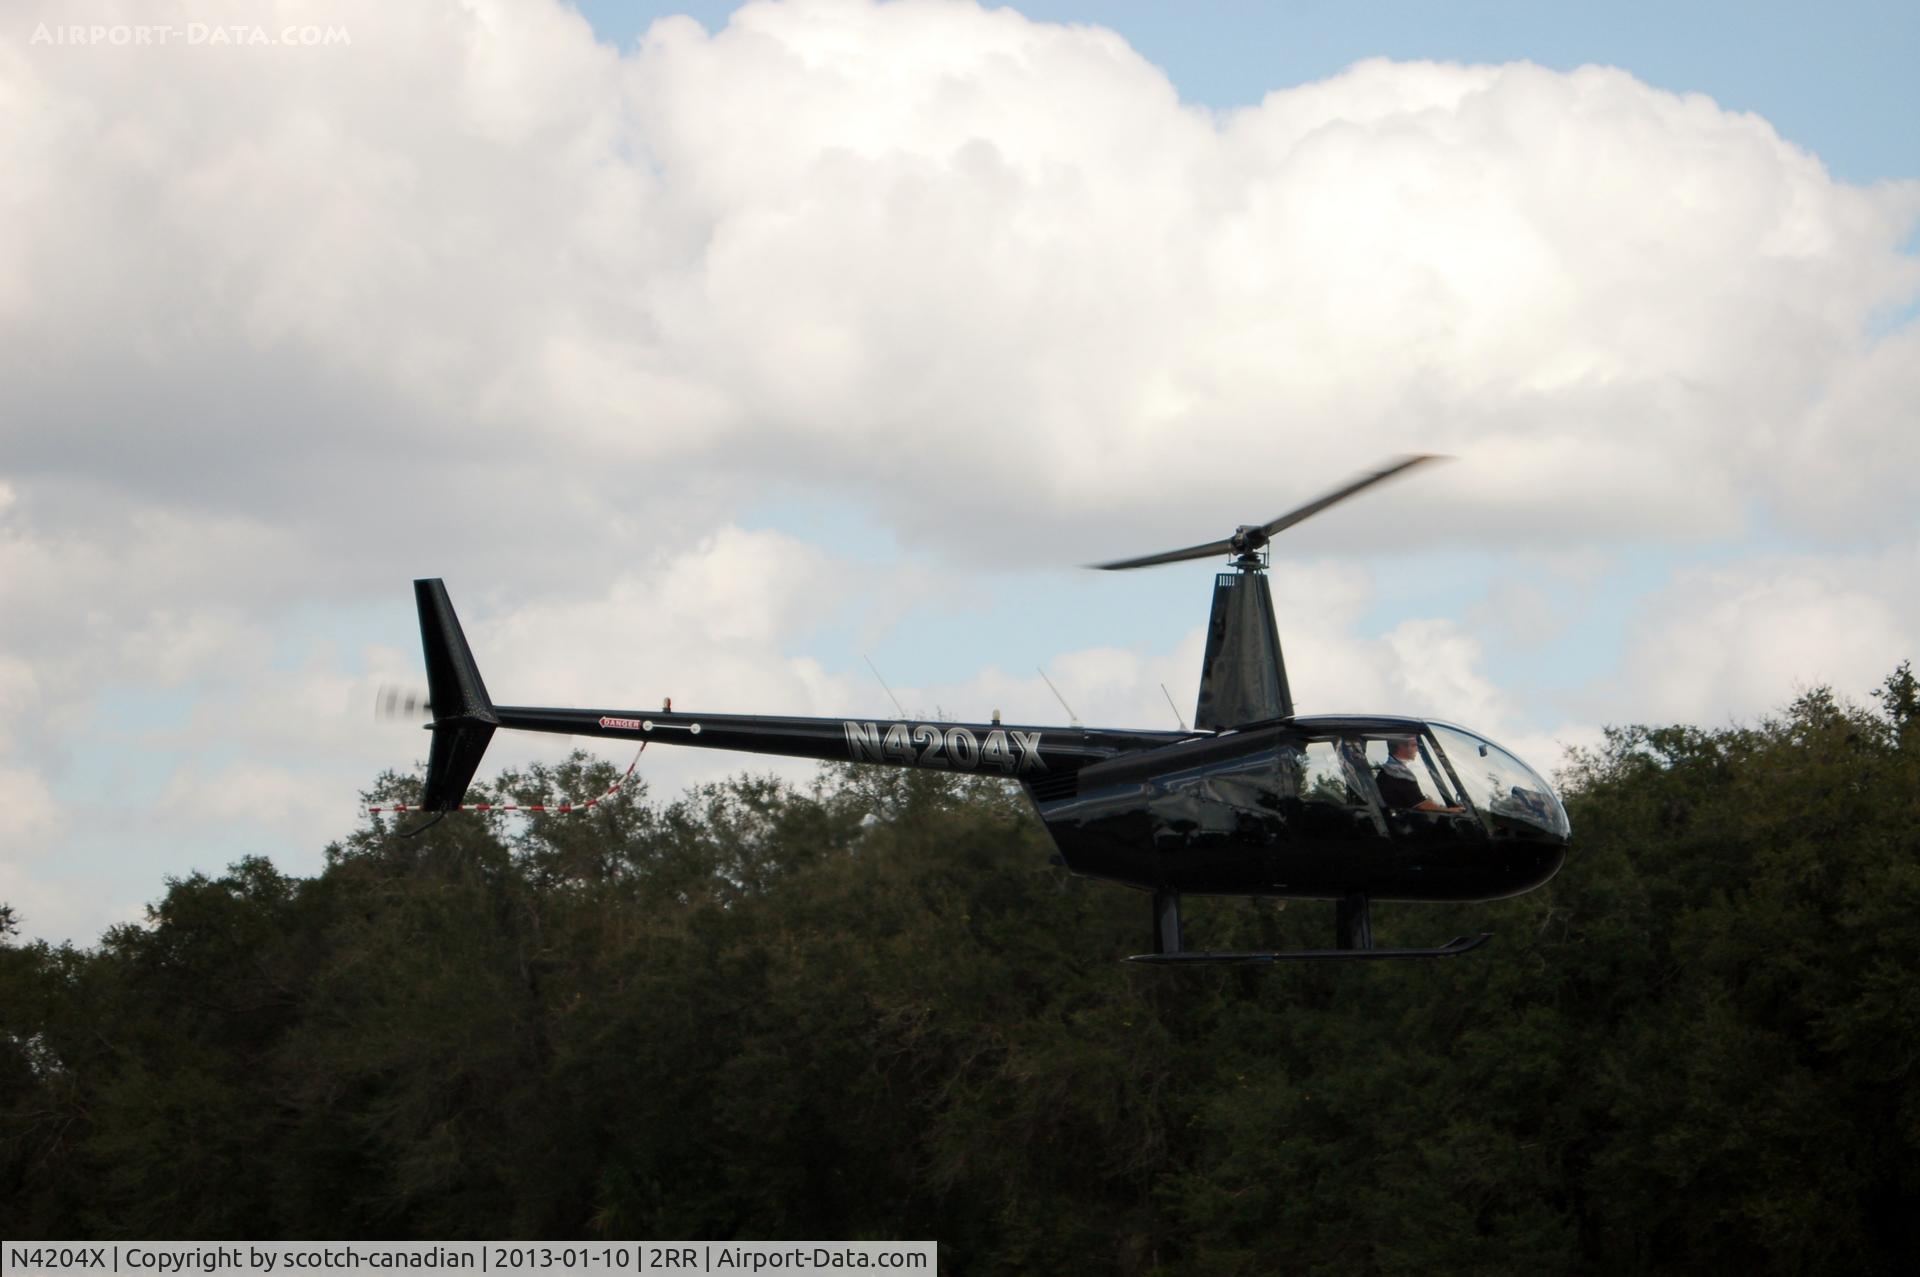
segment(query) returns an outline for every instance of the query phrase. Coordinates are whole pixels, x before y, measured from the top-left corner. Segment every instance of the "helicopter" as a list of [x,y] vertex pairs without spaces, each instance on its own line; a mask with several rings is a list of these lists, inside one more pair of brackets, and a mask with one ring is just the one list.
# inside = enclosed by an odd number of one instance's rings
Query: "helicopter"
[[[414,581],[427,676],[431,742],[420,810],[443,813],[459,809],[493,733],[501,728],[1003,777],[1022,786],[1055,846],[1054,860],[1076,875],[1132,886],[1150,895],[1152,949],[1129,960],[1157,964],[1442,958],[1479,948],[1491,935],[1461,936],[1436,947],[1384,948],[1373,941],[1370,902],[1484,902],[1523,894],[1548,882],[1564,863],[1572,832],[1562,803],[1538,773],[1490,739],[1448,722],[1387,715],[1296,715],[1266,575],[1271,538],[1317,513],[1437,457],[1423,453],[1401,458],[1264,524],[1240,526],[1226,538],[1177,550],[1090,566],[1115,572],[1227,555],[1215,579],[1193,728],[1179,731],[1003,724],[997,711],[986,723],[692,713],[666,708],[655,711],[497,706],[490,698],[441,578]],[[1224,895],[1334,902],[1333,947],[1307,950],[1217,951],[1184,947],[1180,906],[1183,895]]]

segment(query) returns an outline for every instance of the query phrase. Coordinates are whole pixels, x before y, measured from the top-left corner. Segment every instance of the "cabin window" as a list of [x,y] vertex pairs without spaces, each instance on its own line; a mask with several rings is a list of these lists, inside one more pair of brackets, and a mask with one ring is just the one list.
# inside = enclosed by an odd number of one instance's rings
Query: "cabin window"
[[1299,770],[1299,796],[1306,801],[1345,807],[1366,807],[1368,802],[1341,756],[1341,749],[1349,743],[1327,740],[1308,741],[1294,756]]
[[1364,744],[1357,736],[1286,741],[1278,746],[1279,776],[1282,794],[1300,821],[1297,829],[1305,836],[1345,841],[1387,835],[1387,829],[1365,770]]
[[1409,734],[1367,740],[1364,745],[1366,770],[1372,776],[1386,807],[1402,810],[1458,810],[1464,806],[1455,795],[1427,740],[1421,735]]
[[1430,726],[1469,799],[1497,825],[1513,821],[1565,838],[1571,831],[1562,805],[1544,780],[1506,750],[1467,731],[1436,723]]

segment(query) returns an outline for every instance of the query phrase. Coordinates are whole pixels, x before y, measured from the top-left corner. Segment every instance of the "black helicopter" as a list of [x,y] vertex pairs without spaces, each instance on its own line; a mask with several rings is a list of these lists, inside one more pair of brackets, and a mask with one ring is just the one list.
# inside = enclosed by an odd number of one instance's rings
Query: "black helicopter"
[[[1023,785],[1070,872],[1142,888],[1152,896],[1153,951],[1132,960],[1161,963],[1445,957],[1471,950],[1489,939],[1486,933],[1431,948],[1375,947],[1368,902],[1475,902],[1520,895],[1547,882],[1563,864],[1571,832],[1562,804],[1538,774],[1493,742],[1448,723],[1392,716],[1295,715],[1265,572],[1267,543],[1280,531],[1434,457],[1405,457],[1263,525],[1244,525],[1222,541],[1095,566],[1115,571],[1229,554],[1229,570],[1216,575],[1194,728],[1180,731],[1045,726],[963,723],[496,706],[487,692],[441,579],[416,580],[415,590],[427,670],[432,739],[421,808],[439,813],[458,809],[494,730],[503,728],[1004,776]],[[1297,951],[1219,952],[1183,948],[1179,905],[1183,893],[1335,901],[1335,948]]]

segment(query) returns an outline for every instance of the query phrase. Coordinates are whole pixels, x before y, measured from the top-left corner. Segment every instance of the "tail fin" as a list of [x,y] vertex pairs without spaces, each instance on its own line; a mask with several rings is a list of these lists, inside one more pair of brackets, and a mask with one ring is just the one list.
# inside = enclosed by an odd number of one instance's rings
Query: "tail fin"
[[442,581],[437,578],[414,581],[433,719],[429,725],[433,734],[421,806],[428,810],[449,811],[459,807],[498,721]]

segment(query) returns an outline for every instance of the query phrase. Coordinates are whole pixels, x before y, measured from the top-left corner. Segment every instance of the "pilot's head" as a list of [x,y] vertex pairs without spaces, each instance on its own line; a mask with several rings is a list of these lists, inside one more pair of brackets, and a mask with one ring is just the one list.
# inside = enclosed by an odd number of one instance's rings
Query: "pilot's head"
[[1404,760],[1413,760],[1417,755],[1417,745],[1415,739],[1410,736],[1390,738],[1389,749],[1392,756],[1397,759]]

